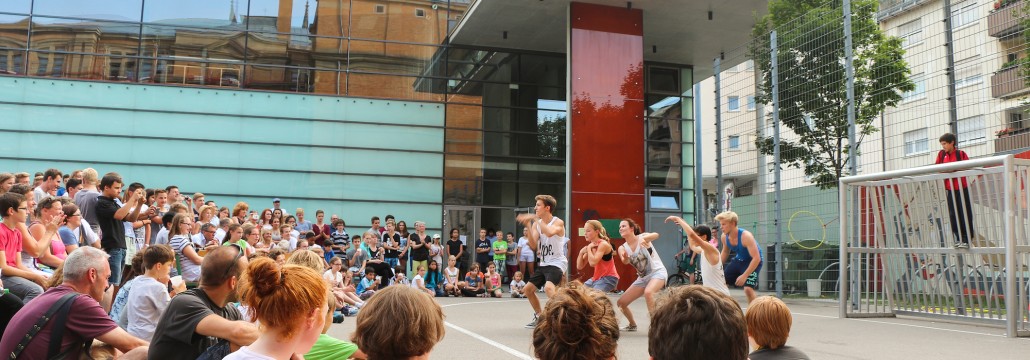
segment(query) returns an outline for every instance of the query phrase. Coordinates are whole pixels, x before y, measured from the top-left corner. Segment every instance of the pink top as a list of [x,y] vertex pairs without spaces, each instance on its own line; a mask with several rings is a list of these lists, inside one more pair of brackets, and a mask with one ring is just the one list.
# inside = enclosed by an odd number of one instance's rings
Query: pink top
[[11,229],[4,224],[0,224],[0,251],[5,252],[5,258],[7,266],[15,267],[16,265],[15,260],[21,258],[16,254],[22,251],[22,244],[23,240],[21,232],[15,229]]
[[614,254],[615,252],[613,248],[608,254],[603,255],[601,259],[598,263],[594,268],[594,273],[592,277],[592,280],[596,281],[603,277],[610,276],[614,277],[618,280],[620,277],[615,267],[614,258]]

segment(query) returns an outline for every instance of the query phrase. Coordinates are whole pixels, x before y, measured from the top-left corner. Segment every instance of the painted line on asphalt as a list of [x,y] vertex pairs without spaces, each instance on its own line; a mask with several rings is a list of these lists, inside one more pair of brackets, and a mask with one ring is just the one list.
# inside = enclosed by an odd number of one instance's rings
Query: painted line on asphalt
[[468,330],[445,321],[446,326],[471,337],[497,348],[514,356],[519,359],[528,360],[533,360],[533,358],[526,354],[487,338]]
[[[444,322],[445,326],[446,326],[480,341],[497,348],[514,356],[519,359],[526,360],[533,360],[533,357],[500,343],[448,322]],[[523,299],[518,300],[509,300],[468,302],[442,305],[441,307],[443,308],[455,306],[475,304],[492,304],[506,302],[527,302]]]
[[[1005,335],[961,330],[943,328],[928,326],[909,324],[898,323],[865,319],[846,319],[849,320],[879,324],[902,326],[916,328],[942,331],[976,335],[1007,338]],[[833,319],[840,319],[836,316],[832,316],[792,312],[792,314],[814,317]],[[1027,338],[1017,338],[1016,339],[1030,340]]]

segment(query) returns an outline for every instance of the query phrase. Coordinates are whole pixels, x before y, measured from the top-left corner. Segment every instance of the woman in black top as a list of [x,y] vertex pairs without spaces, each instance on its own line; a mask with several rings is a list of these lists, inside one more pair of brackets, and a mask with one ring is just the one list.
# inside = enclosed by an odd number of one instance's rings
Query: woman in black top
[[459,240],[459,230],[453,227],[450,232],[450,238],[446,244],[448,254],[456,258],[456,267],[460,270],[459,279],[463,279],[466,271],[465,262],[463,255],[465,251],[465,245]]

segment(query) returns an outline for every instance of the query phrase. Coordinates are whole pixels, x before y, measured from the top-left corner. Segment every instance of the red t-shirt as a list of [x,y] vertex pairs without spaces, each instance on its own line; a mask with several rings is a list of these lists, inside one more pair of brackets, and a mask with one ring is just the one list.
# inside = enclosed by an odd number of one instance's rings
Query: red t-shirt
[[4,224],[0,223],[0,251],[5,252],[5,258],[7,266],[16,267],[15,259],[23,249],[23,238],[21,232],[16,229],[11,229]]
[[[935,164],[940,164],[965,160],[969,160],[967,154],[963,151],[957,149],[952,152],[948,153],[942,150],[939,153]],[[962,176],[960,184],[958,179],[950,179],[945,181],[945,190],[961,189],[966,188],[968,185],[966,178]]]
[[[73,300],[72,309],[68,315],[62,342],[61,350],[63,351],[76,344],[80,344],[86,339],[93,339],[117,328],[117,324],[106,314],[97,301],[87,295],[80,295]],[[71,287],[62,285],[50,289],[38,297],[27,303],[11,320],[0,340],[0,353],[8,357],[24,336],[36,323],[49,308],[67,293],[75,292]],[[46,357],[51,338],[54,320],[50,320],[28,344],[26,348],[18,358],[33,359],[41,359]]]

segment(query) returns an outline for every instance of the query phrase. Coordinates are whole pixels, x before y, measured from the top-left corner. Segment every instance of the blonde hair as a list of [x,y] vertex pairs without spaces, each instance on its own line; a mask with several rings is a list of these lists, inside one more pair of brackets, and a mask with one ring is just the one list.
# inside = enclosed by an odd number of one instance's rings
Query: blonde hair
[[83,179],[82,177],[83,184],[88,185],[94,185],[94,186],[99,184],[99,174],[95,169],[91,168],[87,168],[82,170],[83,174]]
[[754,340],[756,344],[764,348],[776,349],[782,347],[787,341],[792,323],[792,315],[787,305],[777,298],[770,296],[761,296],[751,302],[745,315],[748,333]]
[[[427,294],[408,286],[390,286],[379,291],[367,301],[358,314],[354,332],[350,339],[368,355],[368,359],[404,359],[429,353],[432,349],[445,335],[443,310],[436,301]],[[389,324],[405,323],[406,326],[395,327]]]
[[591,227],[598,232],[600,238],[607,241],[610,241],[610,238],[606,230],[603,226],[601,222],[597,220],[588,220],[585,225]]
[[320,274],[325,271],[324,259],[311,250],[305,250],[297,249],[287,260],[287,264],[290,264],[302,266],[310,268],[316,271]]
[[715,216],[715,221],[726,221],[731,222],[734,224],[738,224],[739,219],[737,214],[732,211],[725,211]]

